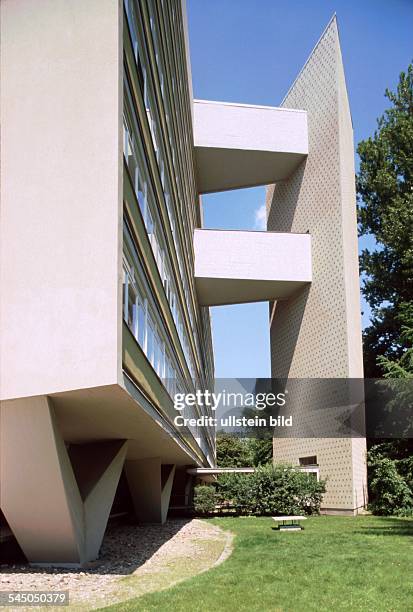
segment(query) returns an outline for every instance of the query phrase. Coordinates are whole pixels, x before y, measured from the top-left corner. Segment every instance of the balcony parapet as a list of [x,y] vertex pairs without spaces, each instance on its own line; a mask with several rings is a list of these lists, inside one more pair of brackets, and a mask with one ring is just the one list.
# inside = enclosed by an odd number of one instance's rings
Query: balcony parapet
[[196,229],[194,237],[195,263],[195,279],[199,302],[202,306],[211,306],[262,301],[287,299],[298,290],[311,283],[312,277],[311,254],[311,236],[307,234],[300,234],[257,231],[235,231]]
[[260,106],[199,100],[194,100],[194,141],[198,188],[199,193],[208,193],[269,184],[288,178],[308,154],[307,111],[264,106]]

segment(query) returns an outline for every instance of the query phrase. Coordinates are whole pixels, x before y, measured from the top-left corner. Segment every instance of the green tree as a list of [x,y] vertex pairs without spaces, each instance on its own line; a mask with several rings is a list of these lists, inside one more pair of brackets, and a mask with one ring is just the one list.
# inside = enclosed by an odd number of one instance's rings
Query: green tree
[[379,118],[377,129],[372,137],[359,143],[357,150],[360,158],[360,168],[357,178],[357,188],[359,199],[358,220],[361,235],[373,234],[377,244],[375,250],[364,249],[359,260],[364,276],[363,293],[372,309],[372,320],[364,335],[364,356],[366,376],[379,377],[385,375],[405,377],[406,373],[413,372],[411,351],[413,322],[411,302],[413,293],[413,67],[411,63],[407,71],[400,74],[396,93],[386,90],[385,94],[392,106]]
[[247,441],[230,435],[218,432],[216,441],[217,457],[217,465],[220,467],[250,467],[251,459]]
[[396,461],[386,457],[382,457],[369,453],[368,457],[370,472],[370,490],[371,496],[370,507],[375,514],[384,515],[401,515],[410,516],[413,512],[413,497],[412,492],[402,475],[398,472]]
[[401,303],[399,312],[395,316],[395,320],[401,324],[400,341],[402,345],[406,346],[406,350],[397,358],[390,358],[380,354],[376,362],[383,368],[385,378],[413,378],[413,302],[410,303]]
[[252,466],[259,466],[268,464],[272,463],[273,453],[273,438],[264,437],[262,438],[252,438],[248,440],[248,446],[250,454]]
[[272,462],[273,448],[273,442],[272,437],[252,438],[239,438],[223,433],[217,433],[217,465],[220,467],[255,467],[268,464]]

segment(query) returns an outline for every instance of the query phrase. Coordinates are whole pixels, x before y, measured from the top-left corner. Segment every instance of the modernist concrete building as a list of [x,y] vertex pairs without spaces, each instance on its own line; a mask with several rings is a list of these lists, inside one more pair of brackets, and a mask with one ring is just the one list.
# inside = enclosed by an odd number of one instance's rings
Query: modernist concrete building
[[[138,521],[164,522],[172,496],[187,503],[192,469],[215,467],[215,442],[213,429],[174,426],[173,393],[213,387],[214,369],[208,306],[264,300],[277,303],[272,317],[273,375],[316,376],[360,376],[361,366],[351,128],[335,22],[330,27],[281,108],[193,100],[184,1],[167,0],[1,0],[1,216],[0,379],[1,384],[0,441],[0,519],[14,535],[28,560],[35,564],[78,565],[96,559],[113,504],[120,490],[128,490]],[[269,191],[269,232],[229,232],[202,229],[201,193],[276,183]],[[346,442],[341,449],[347,499],[353,509],[356,472],[362,487],[363,445]],[[322,445],[276,449],[276,454],[297,462],[302,454],[316,454],[320,464],[335,454],[336,440],[327,452]],[[199,409],[191,407],[185,414],[196,417]],[[331,348],[332,333],[339,353]]]

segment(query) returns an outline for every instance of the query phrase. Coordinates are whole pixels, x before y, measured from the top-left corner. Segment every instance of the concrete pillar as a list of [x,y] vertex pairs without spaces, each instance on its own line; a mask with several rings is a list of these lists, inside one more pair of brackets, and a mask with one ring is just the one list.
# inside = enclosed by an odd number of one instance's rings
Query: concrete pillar
[[192,505],[194,493],[194,479],[192,475],[187,474],[187,476],[185,488],[185,506],[189,507]]
[[127,444],[123,439],[105,442],[71,446],[69,454],[83,503],[85,526],[85,556],[88,561],[97,558],[107,523],[126,455]]
[[125,467],[137,519],[142,522],[149,523],[163,523],[166,521],[175,471],[175,465],[166,464],[162,466],[160,457],[156,457],[126,462]]
[[126,453],[126,441],[87,445],[73,449],[74,470],[65,445],[56,424],[53,407],[49,398],[40,396],[3,402],[0,409],[0,505],[11,529],[30,563],[35,564],[74,566],[83,564],[97,557]]

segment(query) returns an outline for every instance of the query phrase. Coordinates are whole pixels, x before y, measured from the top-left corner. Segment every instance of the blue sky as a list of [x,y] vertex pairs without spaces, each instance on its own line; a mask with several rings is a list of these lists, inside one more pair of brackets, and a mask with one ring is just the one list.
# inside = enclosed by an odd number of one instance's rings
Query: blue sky
[[[407,0],[187,0],[194,97],[208,99],[278,106],[333,14],[337,13],[345,71],[354,127],[355,144],[372,134],[376,126],[376,119],[388,105],[384,95],[385,87],[396,88],[399,74],[413,58],[413,1]],[[212,308],[216,377],[267,377],[270,373],[268,317],[268,303]],[[265,200],[265,188],[256,188],[203,196],[205,227],[240,229],[253,229],[259,227],[258,212]],[[363,303],[363,323],[368,324],[368,307]],[[359,246],[372,243],[362,239]]]

